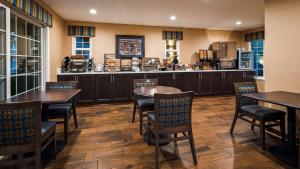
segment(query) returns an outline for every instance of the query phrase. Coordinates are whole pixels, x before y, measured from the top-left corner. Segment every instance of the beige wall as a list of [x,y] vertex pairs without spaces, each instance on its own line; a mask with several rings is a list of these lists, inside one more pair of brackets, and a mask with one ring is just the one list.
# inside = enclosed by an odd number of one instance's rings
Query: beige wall
[[64,30],[64,20],[52,9],[43,2],[43,0],[38,0],[39,3],[43,6],[50,12],[51,12],[53,21],[53,27],[51,28],[49,28],[49,32],[50,40],[49,38],[50,46],[49,52],[50,54],[50,63],[46,63],[50,68],[50,81],[56,81],[56,75],[57,69],[60,65],[63,57],[64,45],[64,39],[65,35]]
[[[198,29],[176,28],[153,27],[149,26],[128,25],[120,24],[89,23],[71,22],[66,22],[65,27],[65,34],[66,34],[67,25],[71,24],[80,25],[87,25],[96,27],[96,37],[94,37],[92,41],[93,45],[93,54],[96,63],[103,63],[103,58],[104,54],[111,53],[115,53],[115,35],[119,34],[126,35],[145,35],[145,53],[146,57],[158,57],[162,59],[164,55],[164,42],[162,39],[162,30],[176,30],[183,31],[183,40],[180,45],[181,47],[180,51],[181,53],[181,62],[185,64],[186,63],[193,63],[192,55],[200,49],[207,49],[212,42],[219,41],[229,41],[242,42],[242,32],[221,31]],[[64,51],[64,55],[68,56],[72,54],[72,37],[65,36]]]
[[299,60],[300,52],[300,29],[299,31],[300,23],[300,0],[266,0],[265,7],[265,29],[266,33],[265,48],[265,83],[267,91],[282,90],[300,93],[300,58]]
[[61,19],[58,15],[54,13],[53,16],[53,25],[55,25],[51,28],[50,29],[50,63],[47,65],[50,66],[50,81],[56,81],[57,79],[56,74],[57,76],[57,69],[61,64],[62,59],[64,54],[63,55],[64,49],[64,20]]

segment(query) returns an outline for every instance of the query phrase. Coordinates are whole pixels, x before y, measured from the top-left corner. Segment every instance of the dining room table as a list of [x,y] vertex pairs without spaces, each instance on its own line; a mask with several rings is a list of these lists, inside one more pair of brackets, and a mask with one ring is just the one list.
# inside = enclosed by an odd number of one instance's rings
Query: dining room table
[[[160,94],[170,94],[179,93],[183,92],[179,89],[174,87],[166,86],[148,86],[146,87],[138,87],[133,90],[133,93],[137,96],[143,97],[146,98],[154,98],[154,95],[159,93]],[[151,144],[155,144],[155,140],[154,135],[152,132],[147,129],[143,136],[144,141],[145,141]],[[169,142],[161,142],[158,144],[162,145],[169,144]],[[160,137],[162,138],[171,137],[167,135],[162,135]],[[148,134],[150,134],[150,140],[148,140]]]
[[76,97],[81,91],[81,89],[64,89],[66,90],[61,90],[53,91],[55,90],[43,91],[32,91],[13,97],[6,100],[7,103],[17,102],[32,101],[40,101],[42,106],[42,119],[43,121],[47,121],[49,119],[47,118],[48,112],[48,106],[51,104],[59,104],[72,102],[75,107],[76,101]]
[[273,91],[271,92],[264,92],[247,94],[241,95],[244,97],[257,100],[263,102],[286,107],[287,111],[287,119],[288,133],[287,141],[285,145],[282,145],[270,146],[269,150],[271,154],[272,154],[278,158],[294,166],[298,166],[298,148],[296,145],[296,114],[297,110],[300,110],[300,93],[295,93],[283,91]]

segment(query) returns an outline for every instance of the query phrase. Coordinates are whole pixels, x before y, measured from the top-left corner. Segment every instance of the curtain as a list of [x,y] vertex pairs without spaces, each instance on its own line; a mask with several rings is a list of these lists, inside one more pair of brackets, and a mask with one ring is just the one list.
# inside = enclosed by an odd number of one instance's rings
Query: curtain
[[81,26],[69,25],[68,28],[68,32],[67,30],[68,36],[82,36],[91,37],[95,37],[95,27],[89,26]]
[[245,41],[248,42],[252,41],[253,40],[258,40],[266,38],[265,37],[265,32],[263,31],[258,31],[260,32],[256,32],[246,33],[245,36]]
[[34,0],[0,0],[0,2],[4,2],[9,6],[15,8],[20,11],[36,19],[43,24],[48,26],[51,27],[52,27],[52,17],[51,13],[44,8],[37,2]]
[[183,40],[183,32],[179,31],[163,31],[163,40]]

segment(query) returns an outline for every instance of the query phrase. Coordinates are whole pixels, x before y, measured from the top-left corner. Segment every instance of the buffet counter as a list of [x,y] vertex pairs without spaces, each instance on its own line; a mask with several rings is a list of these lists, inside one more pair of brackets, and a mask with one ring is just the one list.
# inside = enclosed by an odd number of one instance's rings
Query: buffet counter
[[133,79],[148,78],[157,78],[159,81],[159,85],[164,86],[170,86],[178,88],[184,91],[194,91],[196,96],[222,95],[227,94],[234,94],[233,82],[254,81],[254,70],[208,70],[186,71],[176,71],[167,71],[137,72],[93,72],[71,73],[58,73],[57,76],[58,81],[77,81],[80,89],[82,89],[78,99],[79,103],[93,103],[100,102],[123,101],[129,101],[132,97],[133,86],[132,81]]

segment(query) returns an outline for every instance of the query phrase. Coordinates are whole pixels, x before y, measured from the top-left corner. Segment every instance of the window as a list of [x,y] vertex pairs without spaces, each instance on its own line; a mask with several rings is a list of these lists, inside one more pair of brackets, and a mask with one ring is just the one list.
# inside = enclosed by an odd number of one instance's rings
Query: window
[[259,77],[264,77],[264,57],[263,59],[264,53],[264,40],[260,39],[262,40],[255,40],[251,41],[251,48],[253,52],[254,56],[254,63],[255,75]]
[[84,58],[90,58],[92,57],[91,50],[91,46],[92,46],[91,42],[91,38],[89,37],[73,37],[73,55],[81,55],[86,57]]
[[42,72],[41,68],[42,62],[41,45],[42,47],[41,36],[41,27],[27,21],[12,14],[11,13],[10,26],[11,27],[10,34],[11,39],[10,42],[10,82],[11,86],[10,88],[12,97],[33,90],[42,90]]
[[165,56],[166,59],[170,59],[172,60],[176,59],[180,60],[180,41],[178,40],[166,40]]
[[0,6],[0,101],[2,101],[6,99],[6,57],[7,53],[6,48],[6,36],[7,32],[6,17],[6,10],[4,7]]

